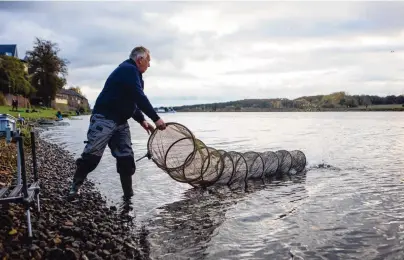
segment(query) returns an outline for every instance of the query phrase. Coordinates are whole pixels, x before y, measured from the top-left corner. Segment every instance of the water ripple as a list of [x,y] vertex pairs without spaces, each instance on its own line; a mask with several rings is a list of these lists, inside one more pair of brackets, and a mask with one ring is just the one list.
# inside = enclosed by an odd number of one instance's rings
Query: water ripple
[[[133,214],[145,233],[150,259],[404,259],[402,244],[404,240],[404,161],[404,113],[350,113],[180,113],[164,116],[166,121],[176,121],[185,125],[207,144],[218,149],[242,151],[255,151],[285,149],[302,149],[308,158],[308,174],[270,182],[250,182],[246,193],[221,188],[199,191],[191,189],[188,185],[175,182],[146,159],[138,163],[138,170],[134,177],[135,196],[132,202]],[[43,135],[52,141],[60,144],[76,156],[82,152],[89,117],[69,122],[70,126],[53,128]],[[109,199],[110,204],[119,204],[121,189],[115,170],[115,162],[107,147],[100,165],[88,177],[98,183],[101,190]],[[144,155],[148,136],[136,123],[130,122],[135,155],[138,158]]]

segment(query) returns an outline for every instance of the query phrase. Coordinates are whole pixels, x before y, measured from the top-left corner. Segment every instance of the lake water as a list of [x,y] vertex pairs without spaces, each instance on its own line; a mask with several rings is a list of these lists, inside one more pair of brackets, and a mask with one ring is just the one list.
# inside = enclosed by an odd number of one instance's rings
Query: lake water
[[[220,149],[244,152],[286,149],[290,150],[299,149],[305,153],[308,162],[306,175],[298,176],[272,183],[252,183],[250,192],[233,192],[223,189],[212,192],[197,192],[187,184],[176,182],[146,158],[138,162],[134,182],[135,195],[132,200],[133,214],[139,226],[143,227],[149,253],[151,259],[293,259],[322,259],[404,259],[404,113],[394,112],[355,112],[293,113],[191,113],[161,114],[166,122],[177,122],[186,126],[207,145]],[[52,142],[58,143],[78,157],[84,148],[89,116],[84,116],[77,120],[67,120],[71,126],[55,127],[41,135]],[[114,159],[107,148],[97,169],[90,174],[89,178],[97,183],[102,193],[107,196],[111,205],[119,205],[122,193]],[[148,135],[136,122],[130,120],[132,139],[136,160],[145,154]]]

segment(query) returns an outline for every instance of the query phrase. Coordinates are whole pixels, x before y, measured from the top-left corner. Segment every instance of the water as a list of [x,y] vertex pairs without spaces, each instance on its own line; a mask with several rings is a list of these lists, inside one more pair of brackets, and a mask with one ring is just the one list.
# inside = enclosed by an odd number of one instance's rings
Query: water
[[[189,113],[163,114],[164,121],[175,121],[187,126],[200,139],[208,145],[221,149],[245,152],[284,149],[300,149],[306,154],[309,172],[305,175],[272,183],[250,182],[249,193],[233,192],[222,189],[205,193],[193,190],[186,184],[176,182],[146,159],[138,162],[134,182],[133,214],[144,231],[145,247],[152,259],[293,259],[332,259],[403,259],[404,225],[404,113],[384,112],[286,113]],[[80,120],[70,120],[70,126],[53,128],[42,135],[61,145],[78,157],[84,147],[89,117],[85,116]],[[120,204],[121,188],[114,160],[107,147],[103,159],[96,170],[88,177],[98,183],[102,193],[109,197],[111,204]],[[139,158],[146,153],[147,134],[136,122],[130,120],[135,157]]]

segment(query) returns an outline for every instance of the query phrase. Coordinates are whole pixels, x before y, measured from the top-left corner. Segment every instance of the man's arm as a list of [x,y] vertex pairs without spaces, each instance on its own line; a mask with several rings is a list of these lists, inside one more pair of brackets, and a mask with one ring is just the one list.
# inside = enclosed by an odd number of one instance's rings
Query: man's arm
[[141,87],[140,79],[138,75],[139,72],[134,69],[130,68],[128,79],[127,82],[128,84],[134,99],[139,109],[142,111],[154,122],[158,121],[160,118],[154,109],[147,97],[144,93]]
[[144,120],[145,121],[144,115],[143,114],[140,109],[137,108],[133,114],[132,117],[134,120],[141,124]]

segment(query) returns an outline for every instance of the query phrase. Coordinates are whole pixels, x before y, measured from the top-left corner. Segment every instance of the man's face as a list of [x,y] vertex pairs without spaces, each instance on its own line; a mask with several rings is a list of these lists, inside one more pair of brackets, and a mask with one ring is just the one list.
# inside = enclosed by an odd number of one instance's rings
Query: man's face
[[148,68],[149,66],[150,68],[150,56],[148,53],[146,58],[144,58],[142,57],[137,60],[137,64],[139,71],[143,74]]

